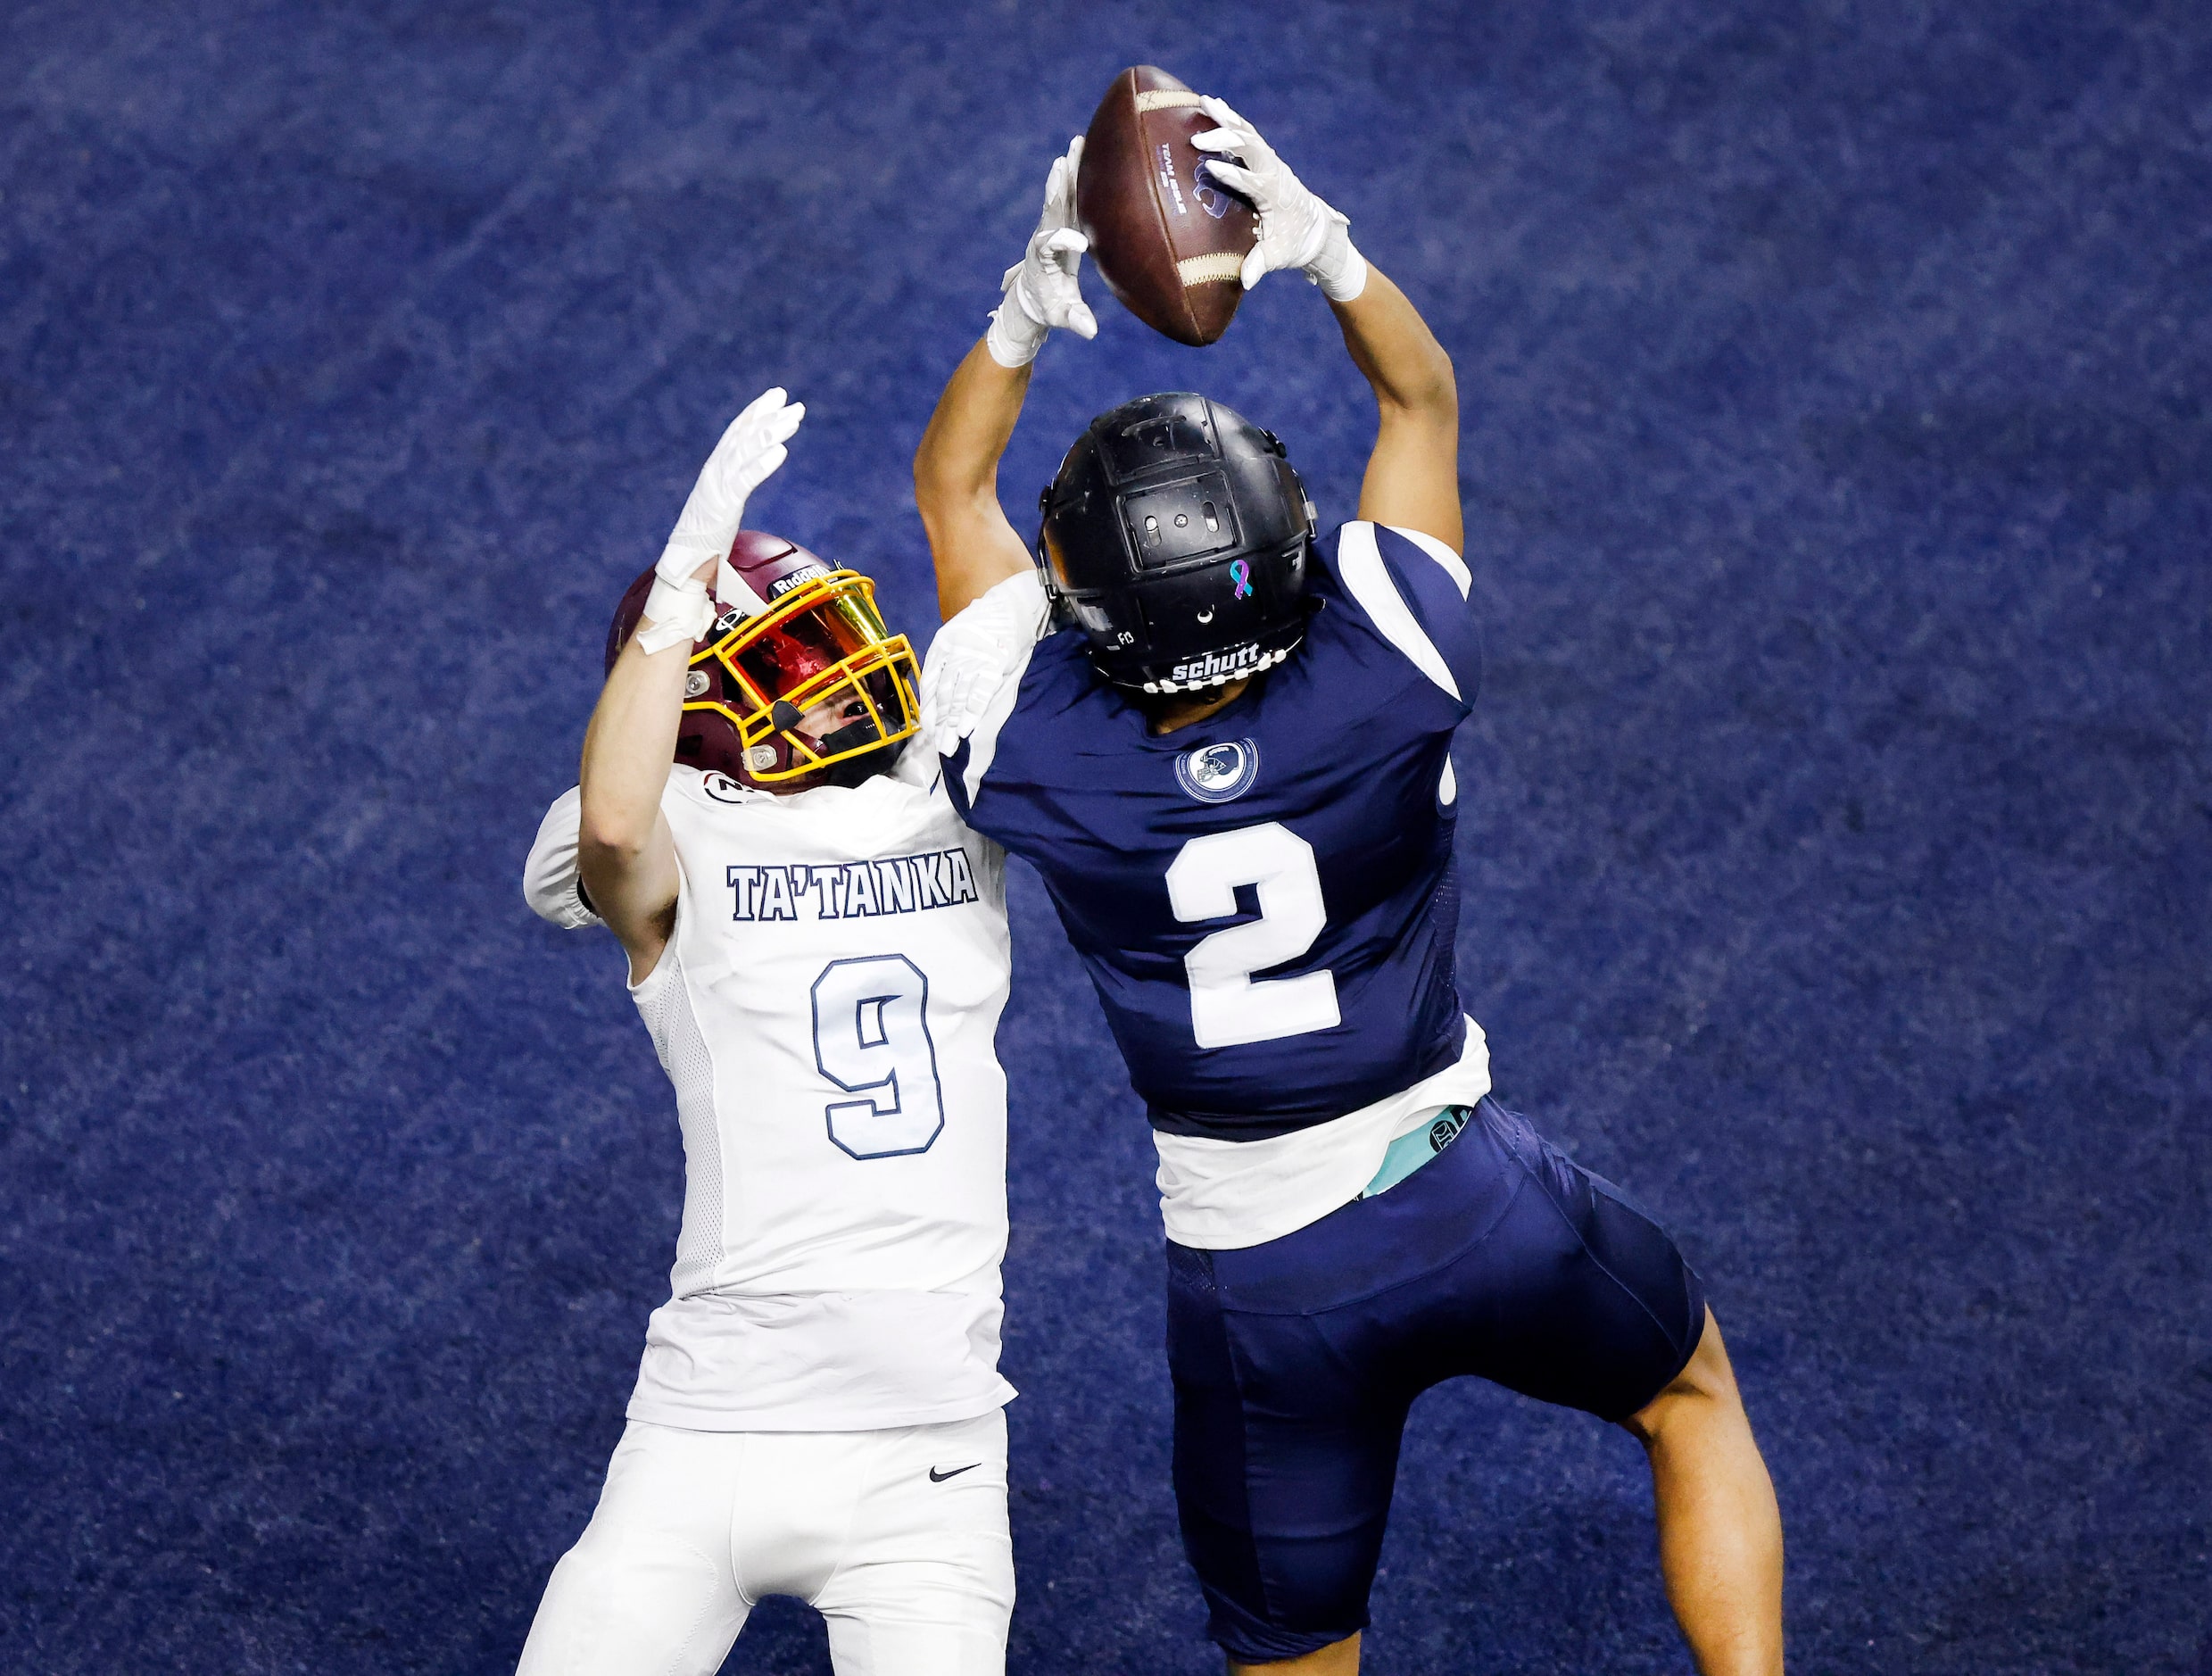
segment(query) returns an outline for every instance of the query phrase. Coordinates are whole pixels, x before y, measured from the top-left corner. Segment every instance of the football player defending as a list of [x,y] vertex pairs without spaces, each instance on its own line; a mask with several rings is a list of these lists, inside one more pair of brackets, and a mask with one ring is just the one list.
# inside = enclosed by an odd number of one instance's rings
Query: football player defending
[[1075,154],[1056,164],[1044,218],[990,327],[946,389],[915,462],[947,624],[931,651],[939,748],[970,824],[1035,864],[1093,981],[1156,1134],[1164,1219],[1176,1489],[1184,1541],[1232,1667],[1354,1671],[1410,1403],[1426,1388],[1468,1373],[1622,1424],[1649,1452],[1666,1588],[1699,1668],[1709,1674],[1780,1671],[1782,1545],[1777,1505],[1699,1280],[1651,1216],[1491,1099],[1486,1045],[1455,991],[1453,734],[1474,699],[1480,662],[1462,544],[1455,386],[1448,358],[1404,295],[1351,246],[1345,219],[1313,195],[1237,113],[1210,99],[1209,170],[1259,209],[1260,236],[1241,279],[1297,267],[1322,288],[1380,411],[1355,520],[1317,543],[1311,507],[1276,437],[1197,394],[1150,395],[1099,416],[1069,451],[1046,495],[1037,564],[1001,510],[995,479],[1040,341],[1056,325],[1089,335],[1074,280],[1084,242],[1065,214]]
[[685,1198],[669,1301],[654,1313],[624,1433],[588,1529],[554,1570],[520,1661],[521,1676],[711,1676],[762,1594],[799,1596],[824,1613],[839,1676],[973,1676],[1001,1671],[1013,1592],[999,1356],[1007,1096],[993,1038],[1010,979],[1001,850],[961,825],[928,751],[901,752],[919,718],[914,653],[880,621],[869,581],[778,538],[738,529],[746,494],[779,465],[801,413],[774,390],[738,417],[708,463],[660,562],[629,589],[609,635],[609,674],[584,743],[580,785],[548,814],[525,880],[534,908],[571,926],[603,917],[628,953],[630,991],[675,1088],[686,1157]]

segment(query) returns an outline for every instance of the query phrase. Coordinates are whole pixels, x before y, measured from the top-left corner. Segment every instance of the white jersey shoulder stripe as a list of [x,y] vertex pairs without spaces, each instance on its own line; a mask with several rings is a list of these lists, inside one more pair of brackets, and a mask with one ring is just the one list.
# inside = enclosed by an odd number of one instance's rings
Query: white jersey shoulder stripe
[[1425,533],[1404,527],[1387,526],[1392,532],[1411,543],[1437,562],[1453,580],[1462,600],[1470,596],[1471,575],[1462,558],[1439,539]]
[[1425,675],[1456,701],[1462,696],[1449,667],[1401,597],[1379,553],[1373,523],[1357,519],[1341,527],[1337,551],[1340,580],[1379,632]]

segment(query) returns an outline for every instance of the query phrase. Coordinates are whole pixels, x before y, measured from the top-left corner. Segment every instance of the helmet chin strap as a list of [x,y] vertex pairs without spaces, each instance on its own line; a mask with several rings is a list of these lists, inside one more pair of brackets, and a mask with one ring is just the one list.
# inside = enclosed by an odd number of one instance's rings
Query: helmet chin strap
[[887,747],[833,763],[820,772],[819,783],[849,788],[856,786],[878,775],[891,772],[903,751],[906,742],[900,741]]
[[873,719],[864,717],[856,719],[825,735],[818,743],[819,748],[824,755],[834,755],[840,752],[859,748],[880,740],[882,735]]
[[[900,741],[881,749],[833,761],[809,777],[812,784],[841,786],[849,789],[892,768],[902,753],[906,741]],[[817,749],[827,757],[880,741],[881,734],[872,719],[858,718],[817,741]]]
[[[901,740],[877,751],[829,763],[807,776],[806,785],[829,784],[850,788],[880,773],[889,772],[901,756],[906,741]],[[831,758],[879,742],[882,736],[874,719],[863,716],[810,743],[818,754]],[[795,730],[804,715],[787,700],[778,700],[771,709],[770,721],[779,731]]]

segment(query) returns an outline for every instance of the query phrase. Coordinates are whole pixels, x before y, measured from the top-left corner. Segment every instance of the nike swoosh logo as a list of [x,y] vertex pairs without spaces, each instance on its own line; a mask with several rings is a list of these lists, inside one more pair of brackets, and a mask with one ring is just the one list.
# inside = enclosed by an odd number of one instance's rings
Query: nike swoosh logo
[[929,1472],[930,1480],[933,1482],[941,1482],[981,1465],[982,1463],[978,1462],[941,1473],[933,1467]]

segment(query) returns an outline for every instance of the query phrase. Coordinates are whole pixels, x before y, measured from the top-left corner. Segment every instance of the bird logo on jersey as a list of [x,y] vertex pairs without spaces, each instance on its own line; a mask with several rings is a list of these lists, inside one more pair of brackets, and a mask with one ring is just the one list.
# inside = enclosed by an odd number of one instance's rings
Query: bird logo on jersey
[[1229,801],[1246,792],[1255,781],[1260,759],[1255,743],[1251,738],[1197,747],[1175,759],[1175,773],[1183,790],[1197,801],[1211,804]]

